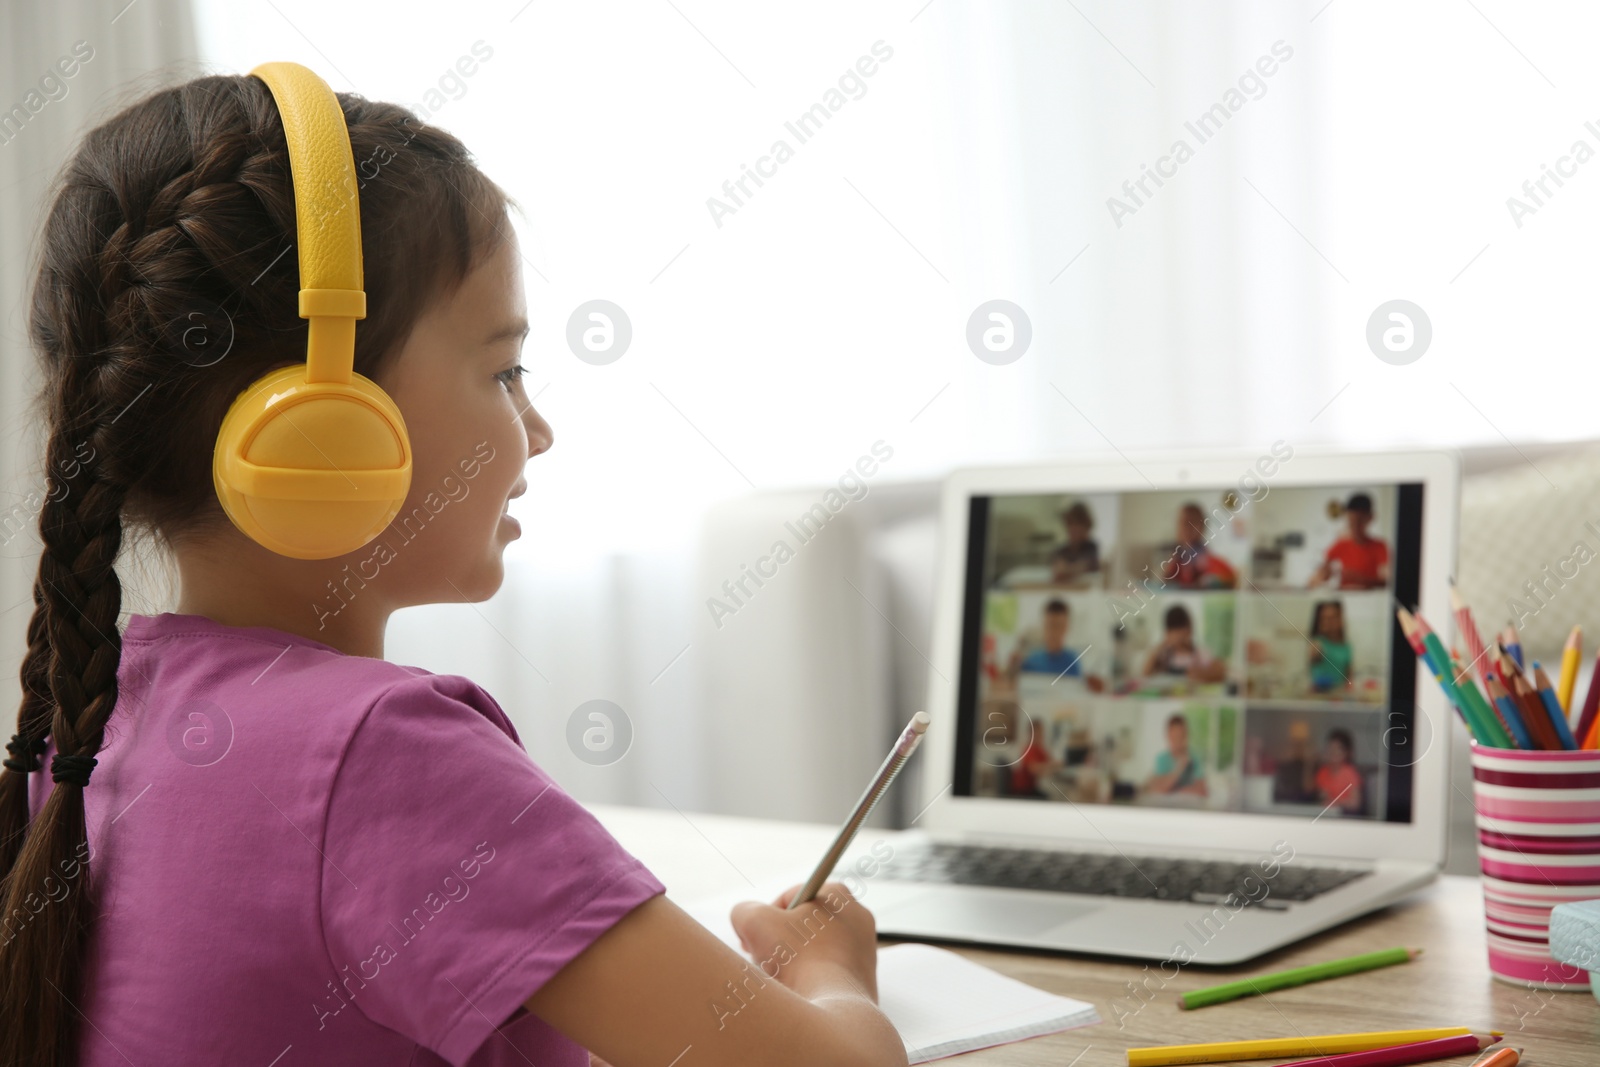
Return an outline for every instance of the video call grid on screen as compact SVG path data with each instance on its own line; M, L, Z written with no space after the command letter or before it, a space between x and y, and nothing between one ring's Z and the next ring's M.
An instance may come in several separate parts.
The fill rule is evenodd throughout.
M1275 487L1252 499L1235 487L974 496L970 500L955 778L956 795L1183 808L1311 818L1331 817L1411 822L1415 659L1394 618L1394 605L1417 602L1423 489L1420 483Z

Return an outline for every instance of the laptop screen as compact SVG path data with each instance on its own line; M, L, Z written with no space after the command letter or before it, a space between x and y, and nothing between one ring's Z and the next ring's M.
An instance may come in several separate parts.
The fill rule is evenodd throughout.
M1417 739L1416 661L1395 620L1394 605L1417 602L1423 490L1421 483L1299 487L1248 479L1237 484L1183 489L975 496L970 501L954 790L957 795L1060 803L1134 805L1297 817L1412 821L1412 768L1428 746Z

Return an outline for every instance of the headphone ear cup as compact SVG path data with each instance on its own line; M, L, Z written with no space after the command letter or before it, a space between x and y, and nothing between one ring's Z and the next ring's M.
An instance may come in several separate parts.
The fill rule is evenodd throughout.
M346 383L306 383L304 365L272 371L239 395L224 417L214 452L213 481L225 513L239 530L273 552L297 559L326 559L354 552L374 540L397 515L410 489L411 447L399 409L377 384L357 373Z

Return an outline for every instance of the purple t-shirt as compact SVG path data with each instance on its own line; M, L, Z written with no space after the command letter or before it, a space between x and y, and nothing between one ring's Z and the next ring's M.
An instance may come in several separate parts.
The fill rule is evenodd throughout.
M93 1025L83 1027L83 1067L247 1063L278 1067L318 1064L588 1067L587 1052L521 1006L544 982L635 907L665 888L529 757L505 713L485 691L465 678L342 653L322 643L269 628L224 626L202 616L167 614L129 618L119 673L119 698L85 796L97 914L80 1006ZM35 813L51 784L46 772L32 781Z

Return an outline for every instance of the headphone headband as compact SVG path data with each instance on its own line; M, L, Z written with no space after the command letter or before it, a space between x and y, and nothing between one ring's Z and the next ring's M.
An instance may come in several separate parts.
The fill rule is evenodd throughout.
M355 323L366 315L358 192L353 156L343 112L331 88L311 70L292 62L262 63L251 72L269 87L283 122L295 202L300 286L297 312L308 321L306 361L268 371L236 396L223 418L213 450L213 482L223 510L241 532L274 553L300 559L328 559L358 550L383 533L408 496L412 472L411 446L399 406L377 383L354 371Z
M250 71L269 87L280 113L287 143L295 197L300 284L299 315L309 320L306 381L348 383L353 372L355 321L366 315L358 198L354 162L344 115L335 95L325 81L303 65L287 62L268 62Z

